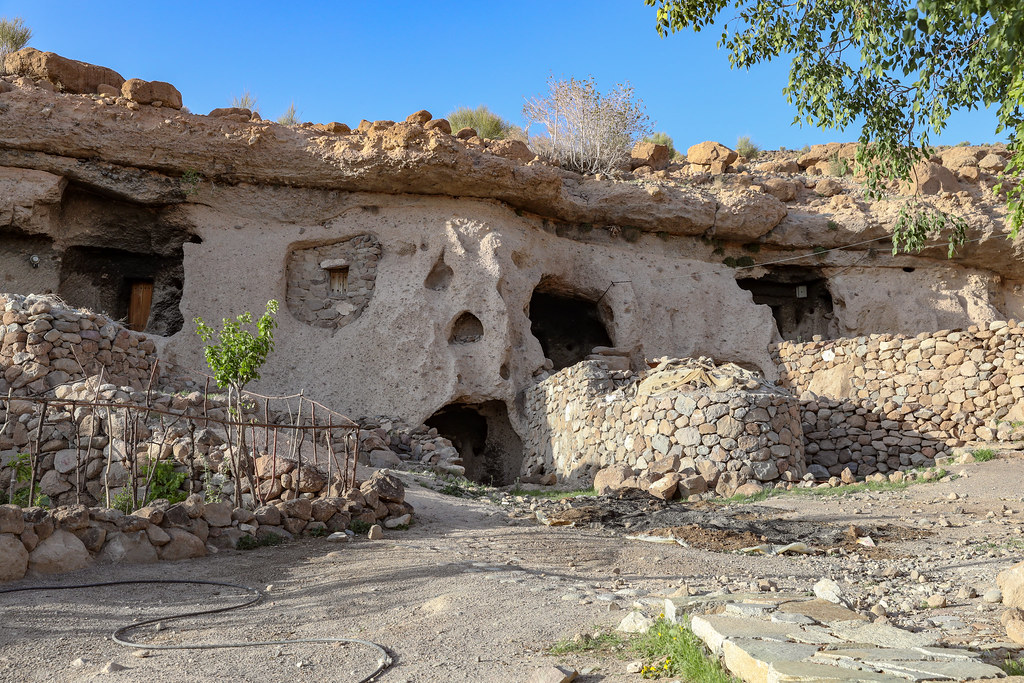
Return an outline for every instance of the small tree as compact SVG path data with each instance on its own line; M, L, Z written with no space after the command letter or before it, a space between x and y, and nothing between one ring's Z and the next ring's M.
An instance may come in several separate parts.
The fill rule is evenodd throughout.
M7 55L23 48L31 38L32 30L26 26L20 17L9 19L5 17L0 17L0 76L6 72L4 64Z
M556 80L552 77L548 82L549 91L546 97L539 96L527 101L522 112L528 121L543 124L550 138L553 160L564 168L582 173L613 173L626 161L634 143L650 132L649 120L645 113L643 102L636 97L633 88L627 83L620 84L605 96L598 91L593 77L582 79Z
M276 120L280 124L290 126L299 123L297 116L297 113L294 101L292 101L285 113Z
M230 412L234 413L237 424L238 448L231 451L232 467L236 477L235 496L235 506L241 505L240 486L236 484L244 477L249 480L250 489L255 494L252 459L247 454L244 427L242 423L243 407L242 392L247 384L260 378L260 370L274 346L273 331L278 325L274 318L279 306L277 300L269 300L266 306L266 311L256 323L257 335L244 328L252 324L252 315L248 312L241 314L233 321L226 318L222 320L222 329L218 332L208 325L199 316L194 319L198 336L206 343L203 354L218 386L228 389L228 401Z
M492 112L485 105L481 105L474 110L467 107L460 107L449 113L446 117L454 132L466 128L473 128L481 138L490 139L504 139L514 127L505 120Z

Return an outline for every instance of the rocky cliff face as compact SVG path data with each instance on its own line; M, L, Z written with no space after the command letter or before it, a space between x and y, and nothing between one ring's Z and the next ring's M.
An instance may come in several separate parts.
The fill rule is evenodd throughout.
M972 241L951 261L941 245L914 256L891 257L886 237L906 196L868 204L852 176L828 176L850 149L839 145L750 165L708 143L692 148L690 160L669 165L651 149L621 178L581 177L533 159L524 145L453 136L445 123L421 111L400 122L282 126L237 108L196 115L183 110L167 83L99 83L109 70L74 72L77 62L58 62L40 53L7 65L18 73L0 80L0 280L5 291L57 293L73 305L85 305L127 320L148 283L152 292L143 327L158 337L162 355L186 366L203 367L202 353L189 321L197 315L214 320L246 310L259 311L270 297L283 301L278 343L262 382L280 392L303 390L345 412L401 415L411 420L424 420L444 407L504 404L508 416L486 414L520 429L522 392L550 370L548 359L564 352L584 359L602 328L608 344L651 357L702 355L777 374L767 348L773 340L878 333L913 333L1023 316L1024 241L1007 242L1000 199L991 193L1000 150L960 148L923 171L918 186L930 203L966 217Z

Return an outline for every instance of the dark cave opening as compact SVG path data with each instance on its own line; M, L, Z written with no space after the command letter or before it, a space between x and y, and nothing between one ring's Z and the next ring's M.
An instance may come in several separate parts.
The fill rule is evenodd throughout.
M133 329L161 335L174 334L182 328L184 321L180 309L183 284L183 256L180 250L173 256L135 253L114 248L71 246L64 252L60 272L59 295L71 305L105 313L113 319L123 321Z
M810 341L816 334L826 339L834 337L834 303L825 278L816 269L797 267L772 268L766 275L759 278L737 279L737 284L752 294L754 303L769 306L782 339L789 341Z
M545 357L551 360L555 371L574 365L587 357L595 346L614 346L604 322L598 303L574 294L545 290L538 286L531 298L528 315L531 321L531 331L541 344Z
M425 421L426 425L437 429L438 433L451 441L460 454L467 478L475 482L498 486L504 486L515 482L519 475L523 457L522 442L509 420L507 407L502 401L491 400L478 403L454 402L446 405Z

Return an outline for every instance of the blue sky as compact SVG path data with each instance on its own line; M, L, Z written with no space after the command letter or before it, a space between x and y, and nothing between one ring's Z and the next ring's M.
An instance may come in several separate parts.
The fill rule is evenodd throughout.
M787 81L788 61L746 72L730 70L726 52L716 49L717 32L680 33L661 40L654 29L654 11L639 0L527 0L506 4L460 1L267 2L115 0L33 0L25 2L0 1L0 16L20 16L34 29L32 47L113 68L124 76L172 82L182 93L185 105L198 114L225 105L246 89L256 95L263 116L277 118L294 100L301 120L357 123L362 119L400 119L422 107L440 117L459 105L484 105L521 126L523 97L543 93L548 76L594 76L602 92L628 80L644 102L657 130L668 132L680 149L710 138L731 146L743 134L765 148L796 148L820 142L856 139L859 130L833 131L791 125L795 112L780 92ZM943 135L932 143L985 142L997 140L993 110L955 114Z

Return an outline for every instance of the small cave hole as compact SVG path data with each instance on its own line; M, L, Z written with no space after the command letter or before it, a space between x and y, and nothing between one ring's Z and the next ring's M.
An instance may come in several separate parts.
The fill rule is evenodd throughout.
M914 267L903 267L902 270L907 273L911 273L915 272L916 268Z
M501 364L499 371L499 375L502 380L508 380L510 376L510 370L507 364Z
M827 338L833 337L834 309L833 300L825 278L815 269L791 267L770 270L767 274L759 278L737 279L737 285L751 293L755 304L769 306L781 337L788 341L810 341L815 334Z
M429 289L436 291L442 291L448 288L453 276L453 270L446 263L444 259L443 251L424 281L424 286Z
M513 483L519 475L523 457L522 441L510 424L506 404L493 400L479 403L456 402L446 405L425 421L426 425L437 429L440 435L450 440L459 453L468 479L493 486L503 486Z
M481 321L474 315L468 311L462 313L454 322L449 338L449 344L460 344L471 343L479 341L483 338L484 330Z
M585 359L595 346L613 346L610 336L602 318L601 311L595 302L570 293L546 291L539 287L533 294L530 302L528 315L531 321L531 331L540 343L546 357L552 361L555 371L569 367Z

